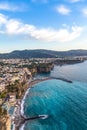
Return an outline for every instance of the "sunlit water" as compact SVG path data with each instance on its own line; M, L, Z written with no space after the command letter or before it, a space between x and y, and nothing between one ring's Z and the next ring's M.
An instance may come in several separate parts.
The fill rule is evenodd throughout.
M70 83L59 80L53 79L55 80L50 80L39 83L35 85L34 86L34 87L30 89L25 100L24 111L24 112L27 117L32 117L45 114L46 115L48 115L48 118L44 119L38 119L29 121L25 123L25 125L24 130L87 130L87 82L86 84L87 78L87 69L86 71L87 66L87 62L84 62L84 63L73 65L68 65L60 67L56 66L52 72L49 74L52 76L61 77L59 76L66 78L66 77L74 81L72 82L74 83ZM83 69L82 67L83 65Z

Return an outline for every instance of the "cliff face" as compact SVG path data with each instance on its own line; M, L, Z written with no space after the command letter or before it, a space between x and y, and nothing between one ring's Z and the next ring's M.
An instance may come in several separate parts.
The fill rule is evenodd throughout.
M29 68L29 71L33 74L31 75L37 74L37 67L32 67L34 68Z
M48 73L53 69L54 65L55 64L49 64L45 65L41 65L37 67L38 73Z
M56 60L53 62L57 65L72 64L74 64L84 62L84 60L77 59L73 59L69 60L67 59L63 59L65 60Z
M6 116L1 118L0 121L0 130L10 130L11 128L10 129L11 125L10 117L8 115Z
M32 65L26 65L26 69L27 67L28 69L31 73L32 76L39 73L47 73L51 71L54 67L54 63L45 63L45 61L41 63L38 62L37 64L35 63L30 64ZM24 67L25 67L25 66L24 65Z
M38 67L38 72L41 73L46 73L50 72L50 68L48 67Z

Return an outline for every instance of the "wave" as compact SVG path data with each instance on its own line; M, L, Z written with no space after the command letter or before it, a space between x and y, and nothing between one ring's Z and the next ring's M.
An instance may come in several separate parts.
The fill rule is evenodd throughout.
M15 124L12 124L13 127L12 130L15 130Z
M21 110L20 111L22 116L26 116L24 114L24 106L25 100L29 92L30 88L29 87L27 91L26 91L24 96L21 102ZM25 124L23 124L19 130L24 130Z
M44 119L48 118L49 115L40 115L38 116L42 119Z
M25 124L23 124L19 130L24 130Z
M28 94L30 89L29 87L25 94L21 102L21 110L20 111L22 116L24 116L24 105L26 97Z

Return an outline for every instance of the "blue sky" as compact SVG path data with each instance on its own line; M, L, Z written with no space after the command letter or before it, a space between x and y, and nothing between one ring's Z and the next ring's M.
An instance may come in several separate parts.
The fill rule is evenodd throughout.
M87 49L87 35L86 37L87 31L87 0L17 0L19 1L13 0L0 0L0 53L13 51L14 50L35 49L48 49L61 51L65 50L76 49Z

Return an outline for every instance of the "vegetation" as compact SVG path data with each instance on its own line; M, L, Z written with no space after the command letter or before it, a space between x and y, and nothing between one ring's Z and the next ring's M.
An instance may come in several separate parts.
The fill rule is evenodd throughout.
M8 65L8 63L0 62L0 64L1 66Z
M7 114L7 110L2 108L1 106L0 109L0 117L6 116Z
M4 59L15 58L25 59L34 58L53 58L62 57L66 57L81 56L87 56L87 50L77 50L63 51L59 51L45 50L24 50L22 51L14 51L10 53L4 54L0 54L0 58L4 58L2 59L6 58Z
M9 85L6 87L8 92L17 92L18 90L18 88L16 84L13 84Z
M2 99L6 97L6 92L4 91L0 93L0 98Z
M31 65L26 64L28 65L24 65L21 67L25 68L25 67L29 69L30 72L31 70L32 75L33 75L39 72L40 73L41 72L45 72L46 74L49 70L49 73L53 67L53 63L38 63L36 64L34 60ZM46 70L49 69L48 71Z

